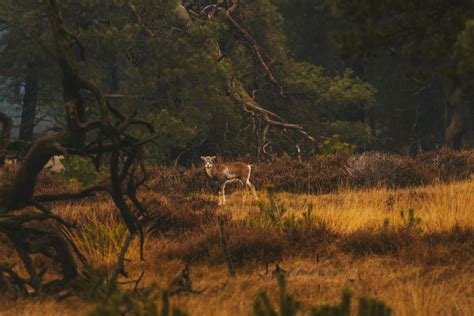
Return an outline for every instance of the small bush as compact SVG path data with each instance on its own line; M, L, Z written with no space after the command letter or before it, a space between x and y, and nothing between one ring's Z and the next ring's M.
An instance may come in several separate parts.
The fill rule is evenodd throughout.
M111 216L101 220L95 213L89 217L88 221L83 224L82 229L72 233L72 238L82 253L88 258L96 262L101 262L112 263L116 261L117 255L120 251L128 233L126 225L122 222L118 222ZM130 247L129 252L136 248Z
M268 202L260 200L258 205L260 213L250 215L244 220L249 226L266 231L273 231L277 233L285 235L285 239L294 244L294 248L300 248L301 245L309 247L310 243L320 245L326 241L332 240L334 234L328 227L325 222L319 219L314 216L313 205L309 205L307 211L300 216L296 216L294 213L288 212L285 206L279 202L275 194L273 186L267 184L266 189L268 198Z
M422 232L420 226L422 221L420 217L416 217L415 214L414 209L410 208L407 215L403 210L402 210L400 214L402 220L405 228L420 233Z
M265 230L274 230L281 233L285 232L291 229L291 227L295 225L295 217L289 214L288 213L284 205L279 202L276 197L274 187L270 185L265 186L265 187L268 198L268 202L262 201L264 200L259 200L258 205L260 212L257 216L247 218L247 222L251 225L258 227Z
M61 174L64 178L70 181L76 181L84 185L91 185L97 182L98 179L101 174L96 168L89 158L86 158L77 156L73 156L62 160L64 167L65 168Z
M346 142L341 140L340 135L334 134L331 138L324 140L322 143L318 144L318 148L319 152L323 155L345 155L350 156L348 155L353 155L356 149L356 145Z
M416 158L417 163L423 166L439 179L443 181L460 180L468 179L474 172L474 151L472 150L456 151L443 149L443 150L436 152L426 152L419 155Z
M350 157L347 162L347 168L350 184L356 187L370 187L377 186L400 187L405 187L425 185L433 182L434 176L425 169L417 164L412 158L395 155L391 155L375 152L369 152L363 154Z

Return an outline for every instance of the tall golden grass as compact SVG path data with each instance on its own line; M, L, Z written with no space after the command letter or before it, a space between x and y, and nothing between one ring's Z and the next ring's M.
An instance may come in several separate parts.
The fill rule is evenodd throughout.
M394 315L474 315L474 307L474 179L446 184L438 183L423 187L402 189L376 188L359 190L341 187L337 193L321 195L278 193L275 199L286 208L286 215L299 221L311 207L317 230L282 233L271 229L259 230L258 225L249 225L249 219L259 217L260 208L247 192L237 191L230 196L226 207L216 208L217 196L195 194L167 197L152 190L141 192L141 198L148 202L148 208L165 216L169 227L160 227L154 236L146 240L144 262L139 261L137 243L130 248L126 267L132 279L145 270L144 283L166 284L185 260L189 260L194 287L205 291L198 295L181 295L173 298L172 303L180 306L192 315L249 315L252 309L252 303L259 291L266 290L272 300L277 300L276 280L264 272L265 262L269 262L271 269L276 260L289 272L288 281L289 289L303 304L303 312L318 304L339 302L342 289L350 289L355 296L370 296L385 301L394 311ZM77 223L78 229L70 233L88 260L94 264L109 267L113 264L123 239L123 227L110 200L105 195L92 199L70 203L57 203L52 210ZM72 297L62 302L41 298L37 300L10 302L0 300L0 315L71 315L84 314L92 307L91 303ZM237 278L228 277L220 243L216 221L220 217L226 218L226 227L231 254L237 265ZM0 261L7 260L1 254L14 254L5 243L0 248ZM414 210L414 217L421 220L410 226L408 216L410 208ZM260 200L267 201L266 192L259 191Z

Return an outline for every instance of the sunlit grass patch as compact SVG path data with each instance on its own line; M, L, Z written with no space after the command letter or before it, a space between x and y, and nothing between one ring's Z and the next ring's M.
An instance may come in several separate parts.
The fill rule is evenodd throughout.
M109 265L115 263L122 247L129 233L126 226L122 221L118 221L111 213L109 216L99 216L93 212L83 221L81 229L72 232L70 237L77 246L79 250L86 258L91 263L97 265ZM134 245L128 248L127 258L139 258L139 249L138 245Z

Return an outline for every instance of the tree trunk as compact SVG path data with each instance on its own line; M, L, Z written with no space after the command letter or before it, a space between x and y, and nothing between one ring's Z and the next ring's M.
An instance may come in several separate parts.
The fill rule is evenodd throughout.
M465 103L461 89L457 88L453 93L450 98L448 104L449 109L451 113L449 125L447 126L445 134L445 144L449 147L457 150L461 149L462 145L462 138L464 130L463 110Z
M31 141L33 137L33 132L35 125L36 110L38 93L39 89L39 80L38 75L33 65L28 65L28 68L25 83L25 95L24 95L20 129L19 134L19 139L23 141Z
M418 151L429 150L435 150L443 141L442 137L443 131L442 132L443 124L442 119L444 115L441 102L437 102L436 100L440 100L443 89L442 81L441 77L435 77L415 94L418 100L416 108L415 120L413 128L413 139L411 151L411 155L416 155Z
M4 113L0 112L0 121L2 128L0 135L0 167L3 166L7 152L8 145L9 145L11 129L12 129L12 121L9 116Z
M115 92L119 91L120 88L119 81L118 66L116 65L111 66L109 84L110 91Z
M0 186L0 232L6 234L12 242L30 277L23 282L33 287L36 291L49 290L60 290L62 285L76 278L78 274L75 258L69 249L69 244L75 244L62 230L46 231L29 225L30 222L53 221L67 228L73 226L40 203L47 201L67 200L78 196L85 197L96 191L109 191L131 234L139 233L141 256L144 239L143 224L137 218L133 209L129 206L127 196L138 211L145 212L134 194L147 178L145 168L142 162L141 147L157 138L152 124L135 118L136 112L125 115L108 103L102 91L92 82L81 77L80 65L74 52L75 45L83 49L76 36L65 28L59 0L48 0L43 3L47 10L49 23L57 60L63 75L62 85L67 124L67 128L62 132L44 135L35 139L25 158L11 180ZM63 194L34 197L34 193L37 177L51 157L58 154L93 155L100 162L102 155L109 152L113 153L110 160L111 190L106 187L96 187L77 194ZM58 282L50 282L42 286L41 278L46 270L37 270L30 254L41 254L60 264L62 268L63 279ZM13 143L9 138L11 123L8 116L0 112L0 162L9 144ZM94 97L99 107L100 117L87 117L82 90L89 91ZM130 128L137 125L144 126L151 135L143 140L130 135ZM39 212L18 212L29 206L34 206ZM86 137L88 133L94 133L96 138L86 145ZM29 92L25 97L29 101L36 101ZM76 247L72 246L78 256L82 258ZM122 155L126 157L125 162L121 162ZM125 186L128 193L122 192Z

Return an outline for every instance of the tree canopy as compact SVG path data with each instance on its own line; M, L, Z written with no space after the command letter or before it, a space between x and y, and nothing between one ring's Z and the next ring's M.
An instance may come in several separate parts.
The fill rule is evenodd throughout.
M275 4L267 0L236 2L230 19L226 13L233 4L224 1L210 6L208 1L193 1L182 5L177 1L72 1L62 5L66 23L80 45L75 48L77 54L85 58L79 65L82 74L108 91L110 101L121 107L134 106L147 113L160 132L155 146L149 147L150 155L164 163L171 162L179 157L184 164L193 161L204 152L212 152L228 157L250 154L266 156L285 152L294 155L296 145L305 137L295 139L290 129L265 122L265 114L256 114L241 104L248 96L259 108L268 110L288 123L295 124L302 130L320 140L339 135L364 149L372 143L370 129L357 113L370 109L375 103L375 90L348 69L329 76L322 66L295 60L292 55L284 28L284 21ZM16 85L10 85L10 95L17 94L25 105L29 86L25 84L29 70L27 60L35 60L34 74L39 82L37 94L48 93L49 101L39 105L50 113L57 107L60 84L57 80L57 66L51 65L51 39L41 15L41 7L34 1L6 2L1 7L3 25L7 27L7 36L2 37L3 53L10 56L9 69L3 75ZM23 24L34 30L31 34L25 35ZM19 38L27 45L16 46ZM309 152L314 145L306 143Z

